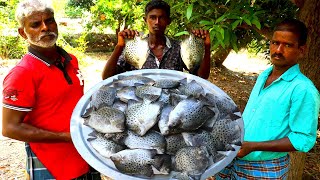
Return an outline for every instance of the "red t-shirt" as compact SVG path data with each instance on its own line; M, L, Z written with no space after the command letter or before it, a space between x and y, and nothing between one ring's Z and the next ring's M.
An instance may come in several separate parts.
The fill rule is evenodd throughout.
M78 67L78 62L75 56L69 55L72 59L66 66L67 73L72 80L72 84L68 83L62 71L57 66L49 64L33 54L29 52L22 59L9 73L5 78L3 82L3 105L4 107L20 111L29 111L23 122L39 128L56 132L70 132L70 119L74 108L83 94L83 80ZM78 177L88 172L89 168L88 164L80 156L72 143L36 143L30 142L30 146L32 150L38 158L55 178L60 179L70 179Z

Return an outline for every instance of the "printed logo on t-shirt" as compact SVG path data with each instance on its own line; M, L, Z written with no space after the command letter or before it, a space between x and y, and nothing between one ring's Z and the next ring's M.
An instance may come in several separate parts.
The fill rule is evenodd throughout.
M79 69L75 69L76 73L76 75L78 78L80 82L80 85L83 86L84 84L84 78L80 70Z
M8 90L4 90L4 99L11 99L13 101L17 101L18 99L19 93L18 93L19 91L15 89L6 89Z

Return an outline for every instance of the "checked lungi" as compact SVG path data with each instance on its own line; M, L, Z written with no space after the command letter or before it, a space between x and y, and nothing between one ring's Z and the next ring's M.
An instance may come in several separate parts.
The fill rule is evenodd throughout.
M236 159L233 161L225 168L213 177L217 180L223 179L242 180L247 179L251 179L278 180L287 179L289 167L289 155L276 159L263 161L248 161L244 160Z
M55 179L50 173L47 169L39 160L33 152L30 147L28 143L26 143L25 146L26 151L27 155L26 169L30 180L55 180ZM101 180L101 177L99 172L90 167L90 171L86 174L74 179L75 180Z

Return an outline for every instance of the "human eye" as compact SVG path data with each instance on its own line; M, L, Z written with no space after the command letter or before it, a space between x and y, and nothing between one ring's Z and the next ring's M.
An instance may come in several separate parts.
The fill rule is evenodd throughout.
M151 18L152 20L156 19L156 16L150 16L150 20Z
M39 26L40 26L40 22L32 22L31 24L30 22L30 27L35 28Z
M278 45L280 43L276 41L271 41L271 44L274 45Z
M293 47L293 45L291 44L285 44L286 47L289 48Z
M55 21L55 19L54 18L50 18L45 21L48 23L54 23Z

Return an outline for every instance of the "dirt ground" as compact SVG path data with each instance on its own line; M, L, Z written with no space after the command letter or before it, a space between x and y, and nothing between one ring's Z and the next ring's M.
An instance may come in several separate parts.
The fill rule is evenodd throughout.
M212 68L210 76L208 80L216 85L226 92L236 103L241 111L243 111L257 76L260 72L268 67L268 62L262 57L254 57L256 58L249 57L245 54L236 54L232 53L228 58L224 64L227 68ZM0 135L0 180L17 180L24 179L25 157L24 144L21 142L6 138ZM85 86L85 91L100 81L100 74L105 62L107 55L103 54L91 54L87 60L86 58L87 66L81 69L84 75L86 85ZM303 179L320 179L320 147L319 142L307 155L307 160L305 169ZM2 60L0 62L0 72L1 84L0 89L2 93L2 83L4 76L14 64L13 62L6 62Z

